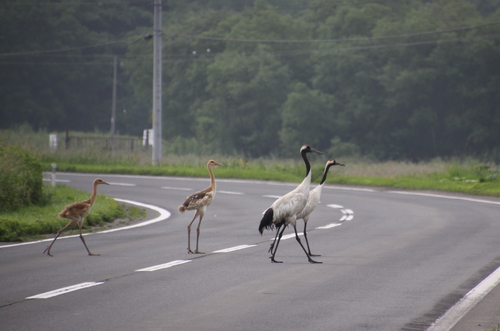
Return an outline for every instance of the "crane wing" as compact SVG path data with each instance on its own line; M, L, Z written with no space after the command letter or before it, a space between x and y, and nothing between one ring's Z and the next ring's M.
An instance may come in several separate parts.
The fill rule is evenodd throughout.
M87 215L90 210L92 206L91 204L85 201L83 202L79 202L73 203L67 206L66 206L64 210L60 212L59 217L64 218L68 218L83 217Z
M184 206L186 210L196 209L205 206L209 205L211 202L213 197L213 193L210 187L206 189L195 193L187 197L185 201L182 205Z

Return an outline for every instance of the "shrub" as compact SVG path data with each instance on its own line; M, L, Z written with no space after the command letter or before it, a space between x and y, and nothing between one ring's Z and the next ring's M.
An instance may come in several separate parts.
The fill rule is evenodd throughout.
M37 158L33 153L18 147L11 146L0 147L0 213L11 210L17 209L23 206L41 204L43 200L42 181L43 183L42 166Z

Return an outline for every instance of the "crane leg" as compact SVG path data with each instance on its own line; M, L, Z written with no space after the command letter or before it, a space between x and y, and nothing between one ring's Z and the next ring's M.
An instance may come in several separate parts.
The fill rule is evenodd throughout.
M192 220L187 227L188 233L188 247L187 249L189 254L194 254L190 247L190 238L191 226L195 220L198 215L198 211L197 210Z
M197 229L197 233L196 248L194 253L197 254L205 254L204 252L200 252L198 249L199 240L200 232L200 228L203 216L204 215L200 215L200 218L199 223Z
M272 254L273 249L279 234L279 232L281 225L277 225L276 228L276 233L273 243L271 244L268 252Z
M276 261L275 259L275 255L280 241L284 231L286 227L287 226L283 226L283 228L279 233L279 234L275 249L274 248L274 252L270 258L272 262L277 263L282 263L282 261Z
M93 256L98 256L101 254L95 254L91 253L87 246L84 238L82 234L82 230L83 220L82 221L78 223L78 225L80 232L80 238L84 245L88 253L88 255Z
M310 248L308 241L306 229L307 225L307 222L304 222L304 235L306 242L309 256L320 256L322 255L312 254Z
M51 247L52 247L56 240L60 235L65 230L70 227L77 223L77 220L71 220L67 225L58 231L54 239L50 245L45 249L43 253L47 253L50 257L54 256L50 254Z
M298 242L304 251L307 257L308 257L308 261L311 263L321 263L323 262L319 262L312 259L311 258L306 250L302 244L297 232L296 226L294 224L294 229L296 237L297 242Z

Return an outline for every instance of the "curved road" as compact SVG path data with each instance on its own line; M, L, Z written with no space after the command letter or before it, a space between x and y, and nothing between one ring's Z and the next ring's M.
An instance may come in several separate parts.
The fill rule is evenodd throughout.
M187 225L194 213L177 214L177 208L187 195L209 186L208 178L188 178L100 175L110 186L100 185L99 193L158 207L170 211L171 217L152 210L150 218L162 221L127 230L87 235L86 241L91 251L102 256L88 256L80 240L74 237L58 239L52 250L53 258L42 254L48 241L14 246L5 243L0 248L0 319L3 330L225 330L229 331L246 330L426 330L468 292L500 266L500 255L498 249L500 199L446 194L325 186L320 204L311 216L308 234L312 250L324 264L310 264L294 238L282 240L275 258L285 263L270 263L268 251L274 232L268 231L261 237L257 228L263 212L277 197L293 189L297 184L218 179L218 192L202 223L200 245L204 255L187 254ZM88 192L96 175L57 173L57 180ZM285 235L294 231L287 228Z

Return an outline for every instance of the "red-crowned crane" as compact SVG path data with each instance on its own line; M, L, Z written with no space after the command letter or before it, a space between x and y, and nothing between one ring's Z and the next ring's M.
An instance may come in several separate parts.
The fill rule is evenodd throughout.
M310 191L308 200L306 205L302 211L297 215L297 220L302 219L304 220L304 231L303 231L307 246L309 256L321 256L319 255L315 255L311 253L310 247L308 241L306 228L310 215L314 210L319 203L323 187L326 180L329 169L332 166L338 165L341 166L345 166L345 165L337 162L333 159L329 159L326 163L321 181L315 188Z
M308 200L311 178L311 170L310 163L307 157L307 153L314 152L323 155L323 153L314 149L308 145L303 145L300 150L300 152L306 166L306 176L300 185L292 191L277 199L265 212L259 226L259 231L262 235L264 229L272 229L276 226L276 236L270 248L271 257L270 258L272 262L279 263L283 261L276 261L275 256L279 243L284 231L288 224L292 224L294 228L297 241L303 249L307 256L310 263L322 263L312 260L308 253L303 246L297 233L296 224L297 215L305 206ZM279 229L283 227L281 231Z
M192 220L187 227L188 231L188 253L195 254L204 254L204 252L200 252L198 249L201 222L205 213L207 206L209 206L213 200L216 194L216 183L214 175L212 171L212 166L222 166L213 160L209 160L207 164L207 168L209 172L210 176L210 186L203 190L195 193L187 197L183 204L178 207L178 211L182 213L187 210L196 210L195 214ZM191 226L197 217L199 217L199 221L197 231L196 248L194 252L190 249L190 238Z
M51 244L47 247L43 253L47 253L51 257L50 251L53 245L62 232L77 223L80 231L80 238L88 252L88 256L89 255L97 256L101 254L95 254L91 253L87 246L84 238L82 234L82 227L84 218L88 215L94 203L97 193L97 186L101 184L109 185L110 184L99 178L96 178L93 183L93 190L91 195L89 199L79 202L73 203L67 206L57 215L61 218L66 218L71 220L66 226L58 231L54 239Z

